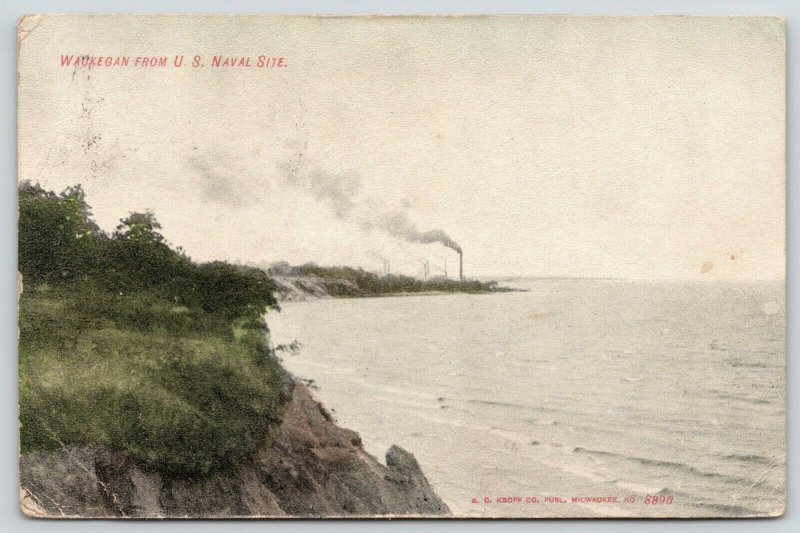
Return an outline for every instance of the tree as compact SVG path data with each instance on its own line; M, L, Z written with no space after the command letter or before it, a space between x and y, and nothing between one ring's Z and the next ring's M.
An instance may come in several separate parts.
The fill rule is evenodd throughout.
M118 239L125 239L139 243L166 244L163 237L159 231L163 228L151 211L146 211L142 213L133 212L127 217L120 220L120 224L117 226L113 236Z
M102 232L91 218L91 212L86 200L86 196L80 185L68 188L59 195L46 191L39 186L26 181L19 185L19 221L18 225L19 269L25 279L30 282L74 279L87 274L93 254L93 246Z
M76 185L67 187L60 195L62 200L77 217L83 226L83 236L90 234L96 236L100 236L103 232L95 222L92 217L91 209L86 200L86 194L81 185L76 183Z

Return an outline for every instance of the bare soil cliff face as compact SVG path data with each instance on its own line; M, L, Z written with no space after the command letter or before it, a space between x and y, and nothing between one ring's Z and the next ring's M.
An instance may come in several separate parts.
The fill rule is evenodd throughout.
M271 275L272 279L275 285L274 293L280 302L291 301L305 301L311 299L331 298L331 296L325 286L325 281L320 278L309 276L302 277L296 276Z
M267 437L265 444L250 464L243 465L235 472L219 473L203 479L167 479L155 473L142 470L124 453L95 448L61 448L53 451L28 454L21 457L21 510L29 516L56 517L179 518L365 516L436 516L449 514L449 509L433 492L413 455L394 445L387 453L385 467L364 451L358 433L338 427L302 383L296 382L286 406L282 424Z

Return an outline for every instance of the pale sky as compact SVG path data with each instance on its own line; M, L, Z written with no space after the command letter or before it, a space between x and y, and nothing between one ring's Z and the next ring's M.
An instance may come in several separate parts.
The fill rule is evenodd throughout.
M442 245L407 242L380 227L381 217L400 215L421 231L442 229L463 247L466 276L513 275L712 279L783 279L785 259L785 31L778 19L754 18L641 17L353 18L47 16L22 22L29 31L20 45L19 176L58 191L81 182L100 226L110 231L129 211L151 209L163 225L166 238L198 260L284 261L355 265L377 271L388 258L396 271L420 275L426 258L433 274L446 260L451 274L456 272L458 254ZM61 67L61 54L125 57L185 55L183 67ZM214 54L250 57L253 67L211 68ZM259 55L285 57L286 68L259 69L255 65ZM191 67L193 55L200 55L206 67Z

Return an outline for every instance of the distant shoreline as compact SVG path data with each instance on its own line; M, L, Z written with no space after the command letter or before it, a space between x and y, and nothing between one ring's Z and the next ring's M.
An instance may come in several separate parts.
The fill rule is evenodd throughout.
M309 297L302 299L278 299L282 303L304 301L322 299L341 300L356 299L383 298L392 298L396 297L401 298L409 297L448 296L468 295L475 296L489 296L499 294L508 293L531 292L527 289L504 288L490 292L481 292L475 293L440 291L429 291L407 292L372 294L345 296L315 296L309 295Z
M325 267L310 263L298 266L292 266L287 263L276 263L266 268L258 267L265 271L274 285L274 293L279 301L291 301L324 298L352 298L402 296L421 294L489 294L501 292L513 292L519 290L511 287L499 286L497 281L484 281L472 279L457 280L441 276L418 279L410 276L387 273L380 275L358 268L343 266Z

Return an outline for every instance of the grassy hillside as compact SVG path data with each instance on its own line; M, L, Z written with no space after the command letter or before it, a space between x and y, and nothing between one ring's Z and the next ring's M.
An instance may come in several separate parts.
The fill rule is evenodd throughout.
M245 461L256 449L270 424L277 423L281 394L278 368L264 343L262 314L269 308L277 309L270 279L259 270L219 263L197 264L178 250L173 250L159 233L160 226L151 213L132 213L108 236L92 221L90 209L79 186L57 195L26 183L19 187L19 267L25 287L20 300L20 335L19 352L21 445L23 453L66 445L106 446L127 452L144 464L168 475L201 475Z

